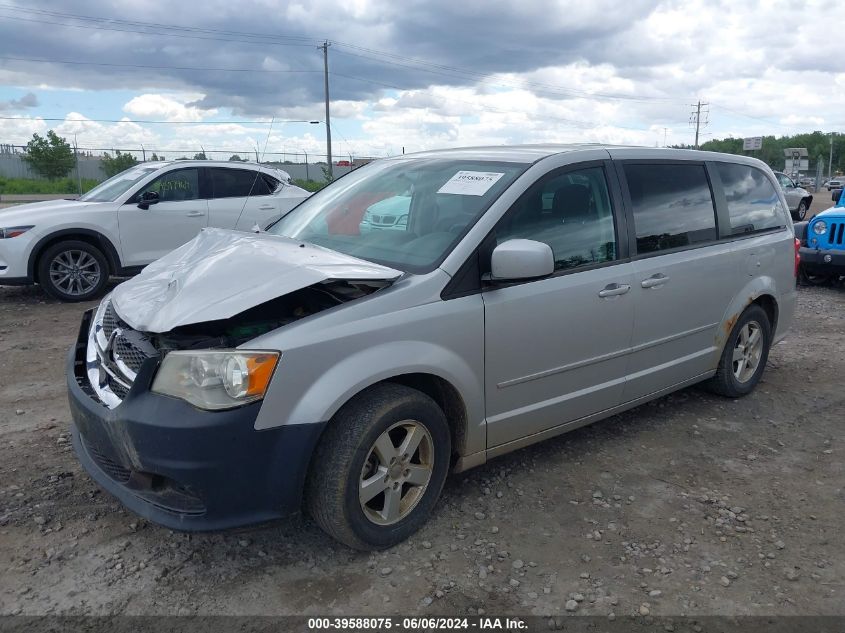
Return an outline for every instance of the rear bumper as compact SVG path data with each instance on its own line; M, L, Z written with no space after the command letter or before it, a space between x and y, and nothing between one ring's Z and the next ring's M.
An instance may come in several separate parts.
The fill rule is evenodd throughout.
M840 274L845 274L845 250L833 249L818 249L806 247L801 247L799 252L801 260L801 264L808 272L815 273L830 273L837 272Z
M96 482L134 512L154 522L172 529L192 531L216 530L260 522L294 513L300 509L302 492L311 454L324 424L290 425L256 432L254 424L261 402L222 412L202 411L180 400L152 393L148 390L157 365L153 358L144 365L125 400L116 409L108 409L91 396L85 373L85 345L91 314L89 310L83 320L79 338L67 357L67 383L73 424L72 431L73 445L81 464Z

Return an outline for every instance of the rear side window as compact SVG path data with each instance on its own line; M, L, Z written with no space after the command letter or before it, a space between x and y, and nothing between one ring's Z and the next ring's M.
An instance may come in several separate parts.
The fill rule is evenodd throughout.
M626 164L624 168L632 203L638 254L650 253L682 247L717 239L717 229L714 205L704 166L691 164Z
M732 234L740 234L785 226L783 209L776 189L763 172L750 166L720 162L717 167L728 206Z
M252 195L268 195L266 183L260 178L261 174L257 172L239 169L215 168L211 170L212 174L214 198L245 197L249 196L255 183L261 191L257 191Z

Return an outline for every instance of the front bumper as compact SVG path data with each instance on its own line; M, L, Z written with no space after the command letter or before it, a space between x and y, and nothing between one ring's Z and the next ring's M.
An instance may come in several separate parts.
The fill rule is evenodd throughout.
M833 249L820 249L805 247L801 247L799 251L801 263L805 270L811 273L821 274L826 273L832 273L845 274L845 250ZM824 260L829 257L829 261Z
M31 271L28 270L29 258L34 237L30 235L31 231L17 237L0 240L0 285L20 285L33 283Z
M303 488L311 454L325 424L288 425L256 432L254 424L261 402L235 409L216 412L202 411L183 401L151 392L150 388L157 364L156 358L146 360L123 403L111 410L94 399L85 372L85 350L92 311L87 311L84 316L77 341L68 353L66 371L70 407L73 420L72 433L74 447L81 464L96 482L134 512L154 522L172 529L194 531L216 530L260 522L292 514L300 509Z

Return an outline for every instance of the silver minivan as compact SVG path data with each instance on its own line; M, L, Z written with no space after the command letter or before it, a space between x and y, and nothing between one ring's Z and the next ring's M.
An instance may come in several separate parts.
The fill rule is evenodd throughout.
M380 160L342 177L259 234L210 228L118 287L85 317L66 365L75 451L91 477L136 513L176 530L215 530L273 519L304 508L333 537L355 548L374 549L395 545L418 529L434 508L448 473L466 470L499 455L606 417L700 381L728 398L747 395L762 377L770 347L785 336L796 306L797 248L787 206L777 180L765 163L746 157L694 151L585 145L446 149ZM404 226L382 221L386 208L400 208Z

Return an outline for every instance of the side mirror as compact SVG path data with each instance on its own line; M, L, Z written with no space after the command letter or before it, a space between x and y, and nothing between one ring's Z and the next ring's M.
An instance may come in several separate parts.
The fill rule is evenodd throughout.
M555 267L554 257L551 247L547 244L529 239L513 239L500 244L493 250L491 258L491 278L495 281L513 281L540 278L553 274Z
M141 196L140 200L137 206L140 208L145 210L149 208L150 205L158 203L160 199L158 192L152 191L145 191Z

